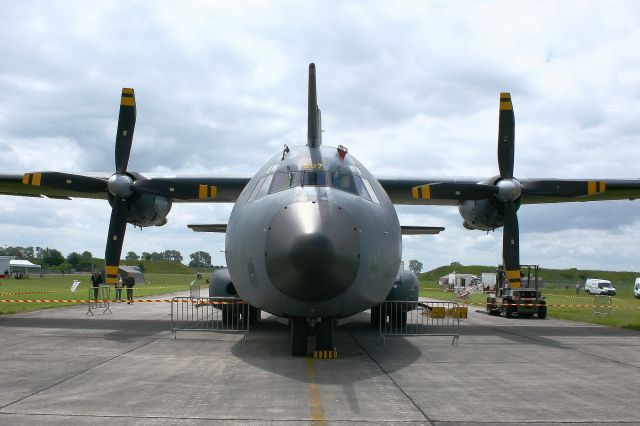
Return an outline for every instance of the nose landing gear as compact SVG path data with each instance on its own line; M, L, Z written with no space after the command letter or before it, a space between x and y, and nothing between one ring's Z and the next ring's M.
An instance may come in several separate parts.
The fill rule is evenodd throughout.
M292 353L295 356L304 356L308 354L309 346L315 344L315 352L324 352L328 351L335 352L333 341L333 331L334 319L329 317L314 319L310 318L290 317L291 331Z

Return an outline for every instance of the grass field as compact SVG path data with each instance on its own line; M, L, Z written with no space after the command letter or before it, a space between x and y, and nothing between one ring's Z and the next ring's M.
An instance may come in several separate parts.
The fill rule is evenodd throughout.
M634 299L632 292L622 292L612 298L612 304L613 308L610 317L594 316L593 312L594 296L590 296L582 292L576 296L575 289L555 288L544 288L543 292L548 306L548 317L593 323L598 324L640 330L640 299ZM420 281L420 296L446 300L453 300L455 296L453 292L443 292L435 281ZM486 310L486 294L472 294L469 300L469 304L479 310ZM553 306L555 305L578 305L576 306Z
M63 275L47 275L43 277L32 276L28 279L0 279L0 313L5 314L67 306L78 303L33 303L29 302L13 303L5 303L1 300L58 300L81 299L85 300L89 298L90 274L67 274ZM195 279L195 274L161 274L145 273L147 284L134 286L134 298L188 290L190 282ZM81 280L77 292L71 292L71 285L74 280ZM203 280L200 288L207 288L207 283ZM111 297L114 298L114 291L111 289ZM125 290L123 290L123 299L125 296ZM205 290L201 290L205 295Z
M1 300L56 300L79 299L85 300L89 298L90 278L89 274L68 275L50 275L19 280L13 279L4 279L0 280L0 314L5 314L67 306L74 303L32 303L28 302L16 303L3 303ZM593 316L593 297L583 293L576 295L575 290L562 288L545 288L544 292L548 306L548 316L558 318L640 330L640 300L634 299L632 293L623 291L612 299L613 310L610 318ZM148 284L135 286L134 297L149 296L188 290L191 282L195 277L194 273L184 274L163 274L145 273ZM435 280L420 281L421 287L420 296L449 300L454 299L454 293L441 291ZM473 294L468 302L474 307L484 311L486 304L486 294ZM76 293L71 292L71 283L76 279L82 281ZM207 285L203 279L201 288L206 289ZM553 305L579 305L577 306L555 306ZM204 296L207 290L201 290Z

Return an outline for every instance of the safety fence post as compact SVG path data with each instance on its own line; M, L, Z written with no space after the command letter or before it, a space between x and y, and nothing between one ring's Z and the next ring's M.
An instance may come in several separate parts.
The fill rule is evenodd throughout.
M107 285L96 287L90 287L88 290L89 294L88 301L88 310L85 315L91 314L92 316L94 315L93 310L99 309L103 309L103 314L107 312L112 313L110 309L110 292L111 286Z
M385 301L384 303L371 309L378 309L379 327L379 334L381 343L386 344L386 336L447 336L453 338L452 345L456 344L459 338L460 319L467 317L468 307L461 307L457 302L445 302L433 301L423 302L401 301Z
M608 296L601 295L597 295L594 297L593 308L593 316L601 316L610 317L612 310L612 298Z
M208 331L224 333L243 333L246 340L250 327L250 306L239 298L227 297L174 297L171 301L171 331L176 339L177 331Z

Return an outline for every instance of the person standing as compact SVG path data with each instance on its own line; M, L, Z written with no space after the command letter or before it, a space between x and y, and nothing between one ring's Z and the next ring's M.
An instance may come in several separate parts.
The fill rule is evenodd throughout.
M98 275L95 273L93 273L90 280L92 285L93 298L97 300L98 296L98 289L99 285L98 280Z
M580 283L578 282L576 282L576 287L575 285L576 292L576 294L577 296L580 292Z
M135 284L135 280L133 276L129 273L124 280L124 284L126 288L127 292L127 297L128 301L127 304L131 304L133 301L133 288Z
M118 276L117 283L116 281L115 288L115 299L120 302L122 293L123 285L123 281L121 276Z

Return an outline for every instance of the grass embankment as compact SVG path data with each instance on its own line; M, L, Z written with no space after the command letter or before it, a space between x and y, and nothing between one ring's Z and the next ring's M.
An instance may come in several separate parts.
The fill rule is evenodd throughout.
M575 284L578 282L583 284L587 278L595 278L606 279L612 282L619 294L627 293L632 294L635 279L640 276L640 272L626 271L580 270L575 268L567 269L555 269L539 268L539 275L542 279L544 283L544 287L548 289L561 288L575 291ZM471 274L481 277L482 272L496 273L496 267L477 265L465 266L457 265L455 266L443 266L424 273L418 274L420 281L432 281L437 282L439 278L453 272L464 274Z
M67 274L63 275L47 275L43 277L33 276L28 279L0 279L0 300L83 300L90 298L90 274ZM134 286L134 298L188 290L190 282L195 279L195 274L188 270L188 274L144 273L148 284ZM6 314L73 305L78 303L61 303L33 302L6 303L0 301L0 314ZM74 280L80 280L80 284L76 292L71 292L71 285ZM203 280L200 288L207 288L207 283ZM111 289L111 298L115 296L115 290ZM123 299L127 290L123 290Z
M583 292L576 296L575 288L566 289L563 285L559 288L552 284L547 285L546 281L543 291L548 307L548 316L556 318L640 330L640 300L634 298L631 291L620 292L612 298L612 308L610 317L594 316L593 312L594 296L587 295ZM453 292L444 292L434 280L420 280L420 296L445 300L452 300L456 297ZM469 299L470 305L480 310L486 310L486 294L472 294ZM605 272L606 276L611 276L609 272ZM556 306L558 305L575 305L573 306Z

